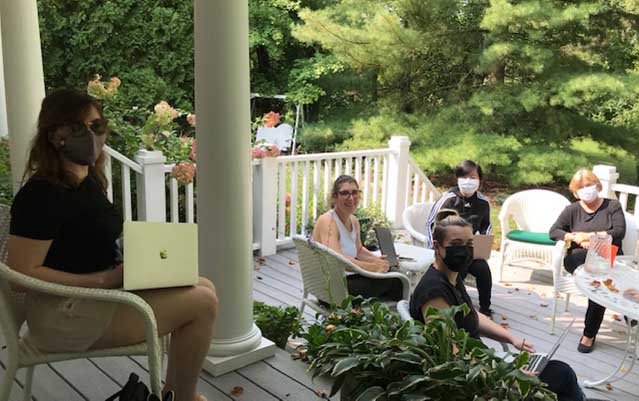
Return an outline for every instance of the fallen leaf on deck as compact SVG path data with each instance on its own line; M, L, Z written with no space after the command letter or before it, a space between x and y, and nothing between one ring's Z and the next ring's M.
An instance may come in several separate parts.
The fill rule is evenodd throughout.
M257 276L258 281L259 280L263 280L264 279L260 276Z
M535 315L529 315L529 318L534 320L538 320L538 317Z
M620 371L622 373L626 373L628 370L628 368L621 368Z
M263 257L258 257L257 259L256 257L256 262L261 265L265 264L266 263L266 259Z
M615 321L622 321L622 320L620 316L621 315L616 314L612 314L614 315L612 316Z
M530 292L529 291L527 295L529 295L529 296L533 294Z
M500 323L500 327L501 326L505 329L509 329L509 324L507 323Z
M543 298L546 298L546 293L543 292L539 295Z
M295 265L296 263L295 261L291 260L289 260L288 263L290 265Z
M320 389L315 389L314 391L317 396L321 398L325 398L326 397L328 393L327 394L326 390Z
M548 304L546 303L540 303L540 307L545 307L543 308L548 307Z
M503 320L507 320L507 317L503 315L501 315L501 319Z
M609 383L606 384L606 388L608 391L612 391L613 389L612 385Z
M242 395L244 390L243 387L239 386L235 386L231 391L231 395L235 397L238 397Z
M519 291L519 288L514 288L515 291Z
M510 283L504 283L504 286L506 287L510 287L513 285Z

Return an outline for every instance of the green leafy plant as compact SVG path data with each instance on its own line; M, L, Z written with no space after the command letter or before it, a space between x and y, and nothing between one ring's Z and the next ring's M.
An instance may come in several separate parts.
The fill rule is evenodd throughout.
M297 337L301 334L303 320L300 316L299 310L295 307L291 306L285 308L268 305L264 303L255 301L253 308L253 313L255 322L264 336L275 343L280 349L285 349L288 340L291 336Z
M426 325L413 321L402 322L398 314L391 311L386 304L349 297L327 317L310 326L302 337L308 342L302 353L309 363L313 376L328 375L335 379L331 395L342 389L342 399L362 401L447 400L455 401L478 400L501 400L505 401L526 400L552 401L556 397L535 377L524 374L520 369L528 360L528 353L513 355L513 362L506 362L478 340L471 338L466 331L457 329L454 319L456 313L469 311L466 305L443 311L429 309L425 316Z

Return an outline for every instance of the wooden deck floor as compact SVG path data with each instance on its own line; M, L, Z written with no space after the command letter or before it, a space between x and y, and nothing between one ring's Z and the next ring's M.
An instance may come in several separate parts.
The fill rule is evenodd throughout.
M204 372L200 378L198 389L210 400L268 401L275 400L312 401L322 399L318 394L329 389L327 383L312 383L305 370L305 364L291 360L289 353L280 350L274 357L216 378ZM102 401L126 382L129 372L135 372L146 380L148 376L145 358L120 358L89 359L47 365L37 368L34 384L34 399L38 401ZM494 319L499 323L507 323L510 330L534 344L539 351L547 351L557 339L548 333L552 302L552 289L547 280L548 276L533 270L513 267L508 269L505 283L495 283L493 289L493 307L496 312ZM583 297L573 297L570 312L561 314L558 320L558 333L575 316L577 320L556 356L573 367L581 380L602 377L617 365L623 353L624 344L623 325L614 321L612 314L608 313L598 338L596 351L589 355L577 354L576 347L583 325L586 301ZM254 299L274 305L299 305L302 289L296 252L292 248L262 260L256 259L254 275ZM620 401L637 401L639 392L639 365L635 367L624 380L613 384L611 389L586 390L587 396ZM23 371L18 379L10 400L15 401L23 399L20 391L25 376ZM5 350L0 351L0 376L4 371ZM477 296L475 289L469 286L469 292L475 301ZM313 321L313 315L306 310L305 318ZM241 394L232 390L241 388Z

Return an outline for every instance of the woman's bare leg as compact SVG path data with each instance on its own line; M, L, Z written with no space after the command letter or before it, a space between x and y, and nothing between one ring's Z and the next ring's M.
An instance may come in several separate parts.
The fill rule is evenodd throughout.
M208 352L213 332L213 325L217 310L217 298L211 282L201 280L200 285L189 287L140 291L136 293L148 302L155 314L160 336L170 333L178 334L171 341L167 377L167 381L175 384L164 387L174 389L179 401L189 401L197 399L195 391L198 377L205 357ZM106 331L102 338L95 343L92 348L103 348L134 344L144 341L144 325L139 313L128 306L121 306L115 312L111 326Z

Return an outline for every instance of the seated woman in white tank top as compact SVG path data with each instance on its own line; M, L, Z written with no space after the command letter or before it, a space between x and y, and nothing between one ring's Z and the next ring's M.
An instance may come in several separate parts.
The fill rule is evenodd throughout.
M353 215L359 205L360 193L358 182L352 177L345 174L336 179L332 189L330 201L333 208L318 218L313 231L313 240L323 244L346 257L361 268L369 271L379 273L388 272L389 264L385 259L372 253L362 245L360 237L360 227L358 219ZM396 279L388 279L382 280L365 277L355 274L347 276L348 292L353 295L361 295L367 298L372 297L387 300L400 300L402 296L402 286L400 281Z

